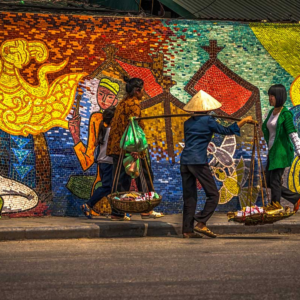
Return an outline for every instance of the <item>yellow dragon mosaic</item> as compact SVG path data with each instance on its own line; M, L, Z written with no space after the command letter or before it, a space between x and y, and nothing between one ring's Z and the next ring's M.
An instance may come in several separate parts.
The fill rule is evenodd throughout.
M37 76L39 84L36 86L30 84L20 75L20 70L29 64L32 59L41 64L47 61L49 55L47 46L42 41L28 41L24 39L16 39L3 42L0 49L0 129L12 135L21 135L26 136L30 134L36 135L42 132L45 132L54 127L59 127L68 128L68 124L65 119L69 112L73 104L78 83L86 73L66 74L58 77L49 85L47 74L58 72L64 69L68 62L67 59L58 64L50 63L43 64L38 70Z

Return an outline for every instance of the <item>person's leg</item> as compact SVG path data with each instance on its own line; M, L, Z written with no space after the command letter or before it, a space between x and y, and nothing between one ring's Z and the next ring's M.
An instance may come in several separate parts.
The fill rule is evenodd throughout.
M219 195L217 187L208 165L201 165L199 168L199 165L190 165L189 168L191 172L198 179L206 194L207 198L204 208L201 212L198 212L195 216L195 220L200 223L206 224L206 223L213 214L218 204L219 199Z
M282 169L277 169L270 171L270 179L271 197L272 203L277 202L281 203L280 202L281 197L282 197L290 202L295 206L295 211L297 211L298 210L299 206L300 194L293 192L287 188L283 186L282 185L282 176L284 172L284 168L280 168ZM296 207L297 205L298 207L297 209Z
M100 164L100 174L102 186L95 190L93 194L87 203L88 207L92 207L99 201L104 197L110 194L112 186L112 182L113 166L112 164L101 163L103 164Z
M282 176L284 172L284 168L280 168L269 171L268 170L269 176L269 186L271 190L271 202L272 204L277 202L280 203L281 196L282 182Z
M183 196L183 200L184 204L183 209L183 220L182 233L193 233L194 225L194 217L196 209L197 201L197 192L196 179L194 175L189 171L188 165L181 165L180 168L182 178Z
M281 195L282 197L290 202L295 205L300 199L300 194L296 192L294 192L283 186L281 186Z
M131 177L125 172L125 168L124 167L123 162L119 162L121 163L121 168L119 178L120 179L116 178L117 181L118 179L117 191L120 192L126 192L130 190L131 182ZM117 173L117 169L119 158L119 156L114 156L113 159L113 176L114 178L116 171Z

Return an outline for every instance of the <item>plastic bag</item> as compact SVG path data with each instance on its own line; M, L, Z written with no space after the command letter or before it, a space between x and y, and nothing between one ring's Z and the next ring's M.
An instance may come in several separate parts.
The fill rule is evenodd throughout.
M123 164L125 168L125 172L129 175L130 175L133 180L139 176L139 168L140 164L139 159L135 161L133 157L130 155L123 160Z
M120 148L126 150L124 151L133 152L140 152L145 150L148 146L148 145L145 134L142 129L138 124L136 120L131 120L129 125L128 128L127 132L125 131L121 139L120 144Z

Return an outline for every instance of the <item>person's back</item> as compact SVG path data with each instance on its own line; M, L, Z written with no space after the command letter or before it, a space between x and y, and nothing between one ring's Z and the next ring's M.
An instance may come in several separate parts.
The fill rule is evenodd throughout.
M226 135L231 134L235 134L239 135L239 129L237 125L232 125L231 131L217 122L214 117L208 115L204 116L200 116L192 117L184 123L184 131L185 147L182 153L181 158L181 164L205 164L208 162L207 153L207 149L208 145L211 140L213 133L217 133Z
M111 129L108 141L107 150L107 155L109 156L116 155L120 155L120 144L121 138L125 131L127 126L128 126L130 117L140 117L141 115L140 101L135 97L127 97L122 100L119 104L116 109L114 118L111 124ZM143 122L139 121L139 124L143 130L144 128Z

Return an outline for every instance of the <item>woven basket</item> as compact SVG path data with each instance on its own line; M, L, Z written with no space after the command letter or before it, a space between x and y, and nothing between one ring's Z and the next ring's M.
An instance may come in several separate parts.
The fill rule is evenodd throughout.
M162 199L162 198L159 194L159 198L157 199L142 201L129 201L115 200L114 197L116 196L120 197L119 196L123 194L129 193L131 192L119 192L118 194L116 193L111 194L107 196L108 199L112 207L116 209L117 210L128 213L145 213L151 211L157 206L159 205Z
M262 214L254 214L249 216L243 217L236 217L238 216L232 217L228 220L230 221L235 221L233 222L243 223L246 225L258 225L271 224L278 221L282 220L294 215L294 211L290 213L278 214L274 215ZM230 214L229 212L228 216Z

